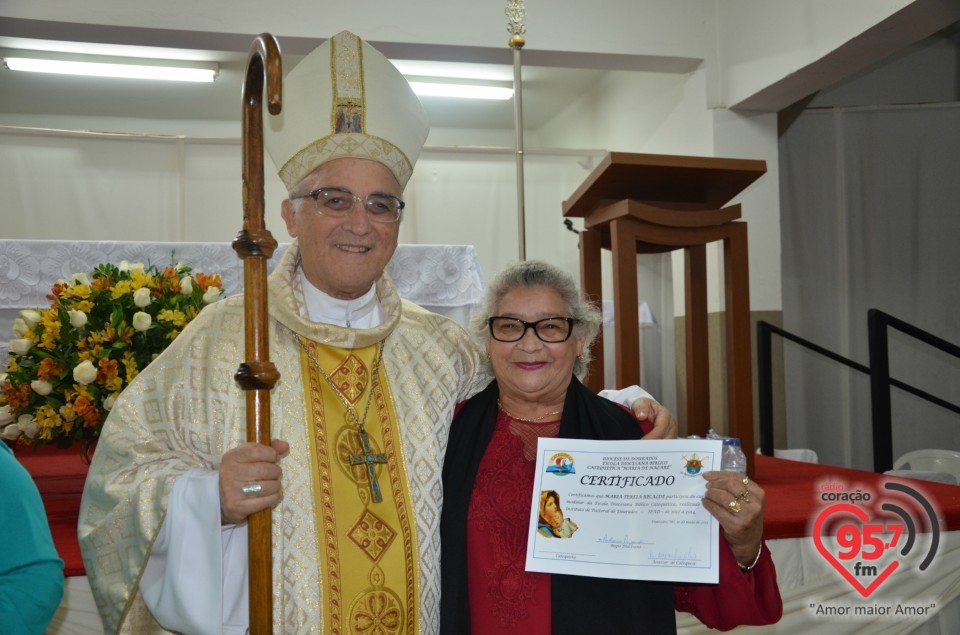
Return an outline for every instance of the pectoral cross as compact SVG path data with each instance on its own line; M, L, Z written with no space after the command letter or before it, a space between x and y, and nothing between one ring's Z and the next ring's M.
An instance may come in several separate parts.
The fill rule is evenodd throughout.
M387 464L387 457L385 453L374 454L371 447L368 435L363 429L358 431L358 436L362 446L363 453L358 455L349 455L351 465L365 465L368 471L371 490L373 501L378 503L383 501L377 478L375 464Z

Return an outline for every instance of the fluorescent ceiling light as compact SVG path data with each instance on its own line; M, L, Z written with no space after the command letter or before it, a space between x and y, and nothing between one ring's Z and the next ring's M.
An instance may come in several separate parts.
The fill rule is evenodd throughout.
M430 78L443 78L475 81L512 82L514 75L512 66L488 64L408 60L391 60L392 64L404 75L409 77Z
M219 68L217 64L167 60L98 57L94 56L69 56L55 58L47 53L32 55L4 55L3 59L7 67L11 70L88 76L197 82L213 82L217 76Z
M417 95L477 99L502 100L510 99L513 95L513 89L495 86L437 83L410 81L410 85Z

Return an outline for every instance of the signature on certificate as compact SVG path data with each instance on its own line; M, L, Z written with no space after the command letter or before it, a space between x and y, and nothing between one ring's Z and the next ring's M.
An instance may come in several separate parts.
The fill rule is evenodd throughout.
M691 547L686 550L686 552L680 553L677 549L672 552L661 551L654 557L662 559L678 560L692 560L697 561L701 559L697 551Z
M620 545L627 546L650 544L642 539L632 539L626 535L621 539L614 538L605 533L604 535L598 538L597 542L604 544Z

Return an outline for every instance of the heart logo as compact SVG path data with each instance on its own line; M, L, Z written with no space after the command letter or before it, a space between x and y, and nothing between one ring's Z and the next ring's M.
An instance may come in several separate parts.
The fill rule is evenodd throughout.
M899 560L893 560L880 572L876 566L868 565L862 568L864 573L873 577L869 584L865 585L849 570L848 565L840 560L851 560L860 554L865 560L877 560L882 554L883 550L894 545L884 543L873 530L882 529L883 525L869 523L870 517L860 508L850 504L838 503L824 509L817 518L814 525L814 540L817 550L864 598L869 597L899 566ZM832 526L846 515L853 515L860 523L843 525L844 543L850 549L839 557L823 543L823 527L829 519ZM859 572L862 562L857 561L855 566Z

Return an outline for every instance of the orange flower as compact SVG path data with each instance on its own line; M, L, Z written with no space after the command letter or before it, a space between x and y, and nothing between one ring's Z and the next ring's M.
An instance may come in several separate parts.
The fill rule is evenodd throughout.
M11 412L17 412L21 411L29 405L30 399L32 394L32 390L29 383L22 384L15 386L8 381L4 385L4 401L11 406Z
M109 289L111 285L111 280L106 277L101 277L95 276L91 284L92 289L96 291L101 291Z
M196 273L195 276L196 281L201 290L205 292L211 287L223 288L219 274L210 274Z
M65 366L54 360L49 358L43 358L39 364L37 378L43 380L49 380L52 378L58 378L65 370Z

